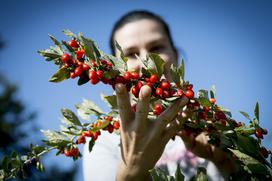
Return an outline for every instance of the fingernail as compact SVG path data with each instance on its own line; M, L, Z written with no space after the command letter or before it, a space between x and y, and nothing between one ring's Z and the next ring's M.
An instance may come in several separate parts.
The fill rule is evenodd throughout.
M125 86L123 84L119 83L120 84L116 84L115 87L116 93L120 94L124 93L125 89Z
M141 88L140 93L139 99L141 99L148 96L151 92L151 91L150 87L145 85L146 86L144 86Z

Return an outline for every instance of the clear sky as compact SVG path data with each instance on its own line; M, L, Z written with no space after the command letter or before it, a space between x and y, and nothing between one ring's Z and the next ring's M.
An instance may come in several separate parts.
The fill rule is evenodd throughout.
M71 80L56 84L48 82L48 78L58 69L54 64L45 62L43 58L36 53L38 49L45 49L52 44L47 34L52 34L58 39L65 39L60 30L69 29L75 32L81 32L95 40L106 53L110 53L108 42L111 29L114 23L121 15L130 10L139 9L145 9L153 11L161 15L169 23L173 36L174 41L178 47L180 54L186 58L186 79L191 81L194 85L196 90L203 88L208 89L214 84L217 90L217 103L232 110L234 116L237 120L246 121L237 111L242 110L252 114L256 101L260 102L260 111L261 125L272 132L271 115L272 61L272 1L261 0L223 0L219 1L213 0L204 1L200 0L186 1L138 0L133 2L124 0L106 1L77 0L39 1L2 0L0 7L0 36L6 44L5 48L0 52L0 71L12 82L16 83L20 89L19 96L27 104L29 108L38 112L38 122L41 129L58 129L59 125L60 111L62 107L73 109L75 104L81 102L83 98L91 99L104 109L107 109L97 94L103 91L106 95L111 93L111 88L103 85L92 86L88 84L78 87L75 80ZM52 161L71 164L67 159L53 157ZM271 149L271 134L265 138L265 145ZM82 178L80 172L78 178Z

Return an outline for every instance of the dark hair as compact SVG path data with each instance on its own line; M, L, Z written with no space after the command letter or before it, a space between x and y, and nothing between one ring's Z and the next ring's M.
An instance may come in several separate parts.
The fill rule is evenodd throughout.
M130 23L138 20L147 19L154 20L158 22L162 27L166 34L170 42L170 44L174 51L177 56L177 50L175 46L174 45L170 32L168 24L159 16L151 12L144 10L136 10L134 11L129 12L121 17L115 24L112 30L110 38L110 46L112 54L115 55L114 40L114 35L116 32L118 30L128 23Z

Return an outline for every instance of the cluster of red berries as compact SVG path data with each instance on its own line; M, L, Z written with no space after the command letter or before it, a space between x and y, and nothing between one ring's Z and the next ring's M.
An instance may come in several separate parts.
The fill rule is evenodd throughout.
M267 133L268 133L266 129L261 128L257 128L255 131L255 136L260 139L263 139L263 135L267 135Z
M78 158L78 157L80 153L78 148L76 147L72 147L70 148L66 148L64 151L65 156L69 157Z

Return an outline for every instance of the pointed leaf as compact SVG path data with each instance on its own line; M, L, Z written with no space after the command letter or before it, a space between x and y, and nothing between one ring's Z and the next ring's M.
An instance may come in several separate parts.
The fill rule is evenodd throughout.
M74 33L67 29L64 29L62 32L67 36L71 38L77 37Z
M197 170L196 181L208 181L207 174L206 173L206 169L202 167L199 167Z
M77 111L81 111L81 113L87 116L91 115L95 115L100 116L101 114L105 114L102 110L91 101L89 100L83 99L83 103L75 105L77 106L75 107L79 110Z
M181 172L181 170L179 165L178 163L177 168L175 174L175 180L178 181L184 181L185 177L184 176Z
M62 47L60 42L54 38L55 37L49 34L48 36L49 36L52 41L53 41L56 46L58 46L62 51Z
M250 117L247 113L243 111L239 111L244 117L251 121L252 121L250 118Z
M212 105L209 100L203 97L200 97L199 99L200 105L207 107L213 106Z
M63 67L64 68L60 68L49 80L50 82L54 82L57 83L69 78L70 76L70 72L67 68Z
M178 85L180 85L180 77L176 67L172 64L171 63L170 72L171 76L174 82Z
M89 152L91 152L93 147L95 143L95 142L92 138L89 142L88 148Z
M102 100L112 109L118 109L117 102L117 100L116 95L106 96L105 95L101 93L100 95Z
M77 83L79 86L85 84L89 81L89 78L86 76L79 78Z
M66 119L68 123L73 125L82 126L81 123L78 118L71 110L67 109L61 109L61 111L63 115Z
M185 68L184 59L182 59L182 63L178 66L178 72L181 80L184 81L185 72Z
M124 53L121 47L117 41L115 41L115 47L119 52L121 58L126 64L128 60L128 58L124 56Z
M255 116L259 122L259 105L257 101L254 112L255 114Z
M210 92L210 96L211 98L215 98L216 91L215 86L216 85L212 85Z
M157 72L158 77L160 78L164 72L164 68L165 62L159 55L154 53L150 53L149 56L153 61L155 64Z

